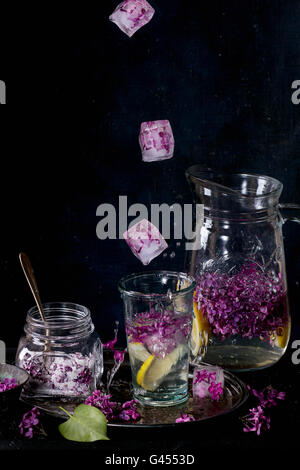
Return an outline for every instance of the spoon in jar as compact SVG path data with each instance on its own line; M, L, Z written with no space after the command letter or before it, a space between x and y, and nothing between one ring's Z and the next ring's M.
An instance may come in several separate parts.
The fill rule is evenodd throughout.
M24 273L36 303L39 312L42 320L45 324L47 323L43 309L37 284L33 271L30 261L28 257L25 253L19 253L19 259ZM50 347L48 341L47 342L45 347L45 351L49 351ZM49 337L49 331L47 328L46 332L46 336Z

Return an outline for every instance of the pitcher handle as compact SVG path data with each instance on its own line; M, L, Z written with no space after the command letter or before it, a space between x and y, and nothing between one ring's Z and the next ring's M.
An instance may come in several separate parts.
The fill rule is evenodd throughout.
M298 210L300 214L300 204L288 203L282 203L280 204L279 205L279 209L282 210ZM282 216L283 218L283 222L285 223L289 221L292 221L300 224L300 217L290 216L286 217Z

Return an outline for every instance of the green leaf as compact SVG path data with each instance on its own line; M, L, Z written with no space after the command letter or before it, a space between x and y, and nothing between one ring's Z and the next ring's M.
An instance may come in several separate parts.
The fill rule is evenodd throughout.
M59 426L59 430L61 434L65 439L78 442L94 442L100 440L109 440L107 436L107 421L105 415L98 409L89 405L80 404L75 410L73 415L69 414L65 409L61 408L70 418L69 420Z

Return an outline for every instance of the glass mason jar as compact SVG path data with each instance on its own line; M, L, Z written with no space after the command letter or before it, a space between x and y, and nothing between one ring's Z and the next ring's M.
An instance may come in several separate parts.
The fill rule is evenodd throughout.
M267 367L277 362L284 355L290 336L290 318L288 305L286 273L282 229L283 223L287 220L300 221L295 218L282 218L279 208L291 209L300 207L296 205L278 205L283 186L275 179L265 176L246 174L220 174L208 169L203 169L199 164L187 169L186 175L194 196L194 202L204 205L204 220L193 223L197 239L193 250L187 252L186 263L186 271L195 277L197 285L194 297L194 313L200 331L197 352L194 362L200 362L205 355L205 361L233 370L249 370Z
M33 307L28 312L24 329L25 335L20 340L16 356L16 365L29 372L30 378L22 392L22 398L56 399L61 398L79 402L97 389L103 373L103 353L101 341L94 328L89 309L83 306L71 303L60 303L47 303L43 305L46 323L41 320L37 307Z
M195 288L195 282L193 278L183 273L164 271L155 271L130 275L122 279L119 283L119 289L124 302L124 308L128 349L131 367L134 398L143 404L155 406L172 406L188 400L188 380L190 335L193 315L193 295Z

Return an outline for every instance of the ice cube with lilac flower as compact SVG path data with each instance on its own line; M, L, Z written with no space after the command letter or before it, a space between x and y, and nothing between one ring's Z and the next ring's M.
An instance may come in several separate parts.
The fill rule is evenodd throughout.
M193 377L193 396L194 400L201 399L208 397L218 400L219 396L221 395L224 388L224 374L223 369L217 366L207 365L200 365L195 367Z
M141 126L139 140L142 153L142 158L144 162L151 162L164 160L172 158L174 155L175 141L171 125L168 120L159 120L155 121L142 122Z
M169 335L167 327L160 332L151 335L145 339L145 343L149 352L155 356L161 359L165 358L169 354L176 348L178 344L184 344L186 341L186 337L185 332L178 324L178 328L176 331L172 331ZM187 327L184 325L185 329Z
M162 336L158 334L154 334L154 335L148 337L145 341L145 343L149 352L153 355L161 359L163 359L164 358L174 350L176 346L176 343L175 338L170 338Z
M155 12L154 8L145 0L126 0L119 4L115 10L109 18L113 22L126 34L131 37L142 27L148 23L152 18Z
M136 224L123 234L125 240L133 253L144 265L148 265L151 261L162 253L168 246L168 245L156 226L146 219L144 219Z

